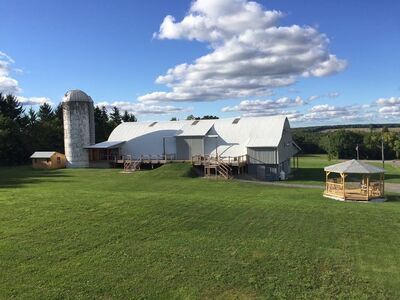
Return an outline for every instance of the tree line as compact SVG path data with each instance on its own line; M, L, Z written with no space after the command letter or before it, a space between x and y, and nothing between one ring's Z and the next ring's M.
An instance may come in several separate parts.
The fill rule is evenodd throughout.
M7 165L28 163L30 154L36 151L57 151L63 153L64 149L63 110L61 103L54 108L47 103L43 103L36 112L32 107L26 111L16 97L12 95L4 95L0 93L0 165ZM118 107L113 107L110 113L105 107L100 107L96 106L94 109L94 114L96 137L96 143L107 140L112 130L122 122L136 122L137 120L134 115L126 111L122 115Z
M377 131L375 126L366 131L359 131L340 129L326 132L317 130L316 128L305 128L293 129L293 140L301 147L304 154L318 154L327 153L329 159L339 158L342 159L350 159L357 158L357 147L360 159L367 159L378 160L382 158L382 140L385 159L400 159L400 132L389 131L388 127L381 125L381 129Z

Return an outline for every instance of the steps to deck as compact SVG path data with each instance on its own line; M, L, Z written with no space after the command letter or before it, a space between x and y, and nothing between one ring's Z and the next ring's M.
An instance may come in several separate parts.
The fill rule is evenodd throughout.
M138 170L140 170L141 160L142 159L133 160L131 156L132 155L127 155L124 159L124 172L129 173Z
M223 159L208 157L210 158L205 159L203 164L204 166L204 175L207 177L211 176L215 176L220 177L224 179L229 179L233 178L232 173L232 169L230 165L222 160Z

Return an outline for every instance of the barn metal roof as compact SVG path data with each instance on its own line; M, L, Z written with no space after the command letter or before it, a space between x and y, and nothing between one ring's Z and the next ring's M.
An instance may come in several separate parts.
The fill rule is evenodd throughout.
M384 173L385 171L384 169L374 166L365 163L358 160L353 159L348 161L329 166L325 167L324 170L329 172L338 173L360 174L371 174Z
M278 147L280 141L282 137L285 126L289 128L289 122L285 116L270 116L266 117L258 117L232 118L209 120L200 120L194 124L194 120L171 121L151 122L125 122L117 126L111 134L108 140L109 142L130 141L136 139L146 140L146 138L155 139L171 138L179 136L204 136L206 139L212 136L218 136L218 151L220 155L227 156L239 156L247 153L247 148L256 145L259 147Z
M151 126L155 122L125 122L116 127L111 134L108 141L129 141L146 135L151 136L163 137L186 136L205 136L205 138L210 138L207 136L218 136L218 151L220 155L229 156L239 156L247 153L247 147L251 146L254 139L259 147L277 147L281 140L287 119L285 116L269 116L267 117L246 117L242 118L238 121L234 122L236 118L232 118L208 120L200 120L197 124L193 125L194 120L170 121L164 121L158 122Z
M177 136L205 136L209 131L214 124L215 122L212 120L195 120L191 122L191 123L183 125L181 129L182 133L181 131Z
M122 144L126 142L124 141L106 141L99 143L85 147L83 148L88 149L109 149L116 148Z
M34 152L30 157L31 158L52 158L50 157L57 153L53 151L52 152L50 151L36 151L38 152Z

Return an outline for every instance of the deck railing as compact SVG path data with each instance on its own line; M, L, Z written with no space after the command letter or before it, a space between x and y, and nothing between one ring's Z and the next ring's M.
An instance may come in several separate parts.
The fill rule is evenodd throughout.
M203 165L214 164L218 161L221 161L229 165L233 165L242 166L248 163L248 155L234 156L221 156L201 155L194 155L191 160L193 165Z
M139 160L143 162L165 161L167 161L175 160L175 154L167 154L163 155L124 155L120 157L120 160L125 161L129 156L129 159L134 160Z

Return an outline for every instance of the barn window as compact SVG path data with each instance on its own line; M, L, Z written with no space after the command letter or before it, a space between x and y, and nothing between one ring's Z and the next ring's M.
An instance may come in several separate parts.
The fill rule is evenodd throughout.
M150 124L149 127L152 127L158 123L156 122L154 122Z
M232 123L233 124L238 124L238 123L240 120L240 118L235 118Z
M191 123L193 124L190 125L195 125L199 123L199 120L197 120Z

